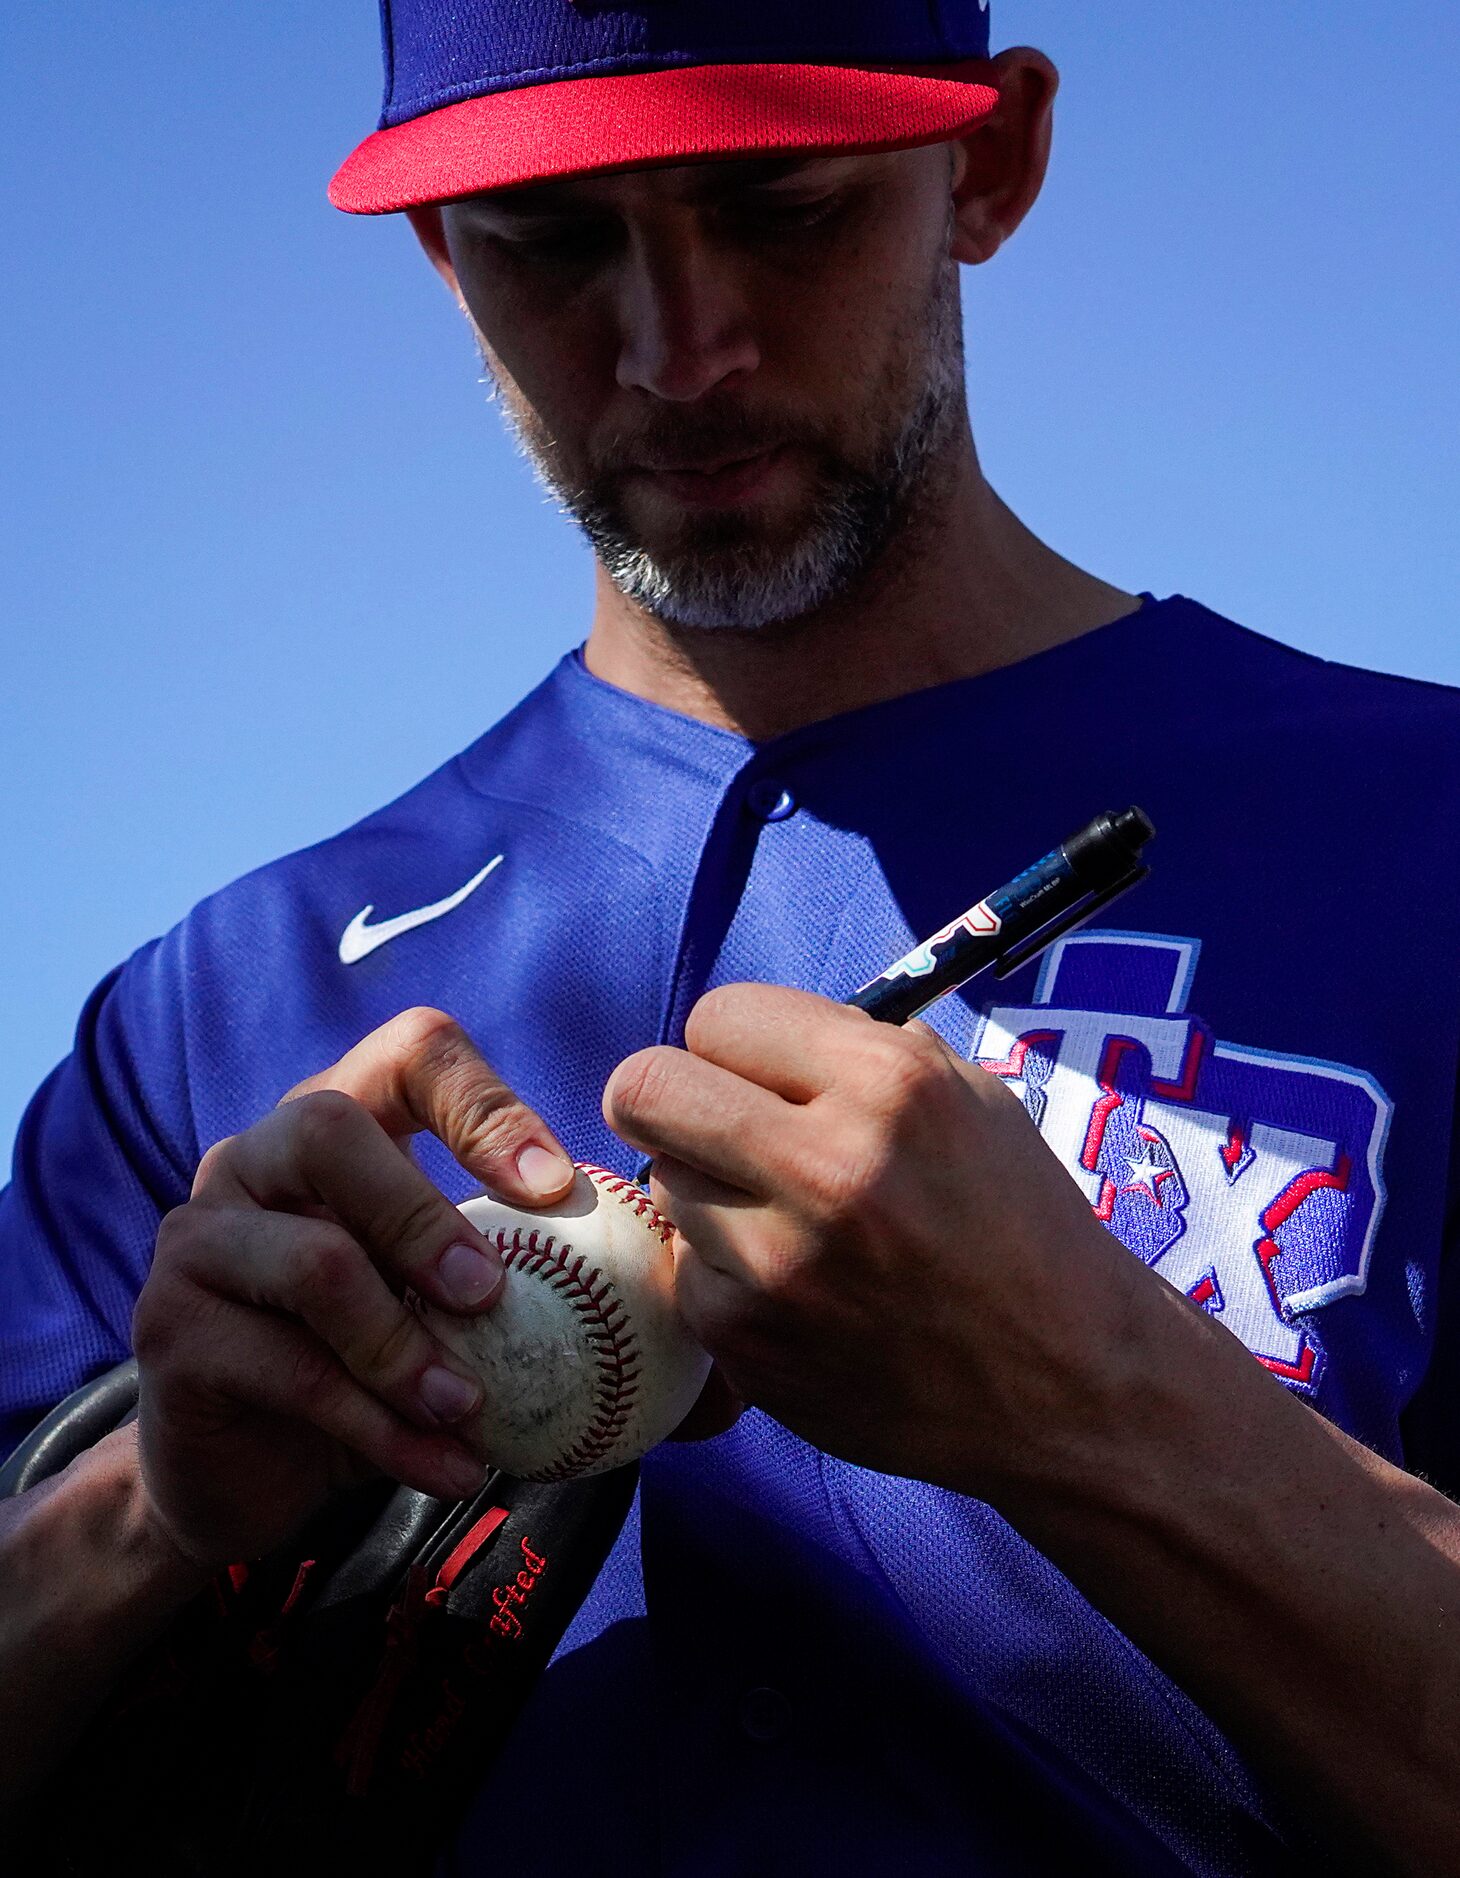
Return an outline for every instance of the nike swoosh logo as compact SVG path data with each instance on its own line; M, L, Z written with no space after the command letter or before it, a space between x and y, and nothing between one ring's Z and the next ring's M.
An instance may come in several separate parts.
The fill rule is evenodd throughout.
M459 907L501 863L505 856L498 854L460 889L440 901L382 921L374 925L367 924L375 907L369 903L352 919L339 940L338 955L343 964L350 965L364 958L378 948L401 935L442 917Z

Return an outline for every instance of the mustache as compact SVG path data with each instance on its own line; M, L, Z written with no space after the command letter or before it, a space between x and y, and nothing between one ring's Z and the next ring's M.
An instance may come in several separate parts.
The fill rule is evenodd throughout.
M828 442L820 431L782 415L746 413L716 415L683 413L632 430L618 429L590 454L590 471L594 478L636 472L671 472L702 467L707 463L731 463L794 444L824 450Z

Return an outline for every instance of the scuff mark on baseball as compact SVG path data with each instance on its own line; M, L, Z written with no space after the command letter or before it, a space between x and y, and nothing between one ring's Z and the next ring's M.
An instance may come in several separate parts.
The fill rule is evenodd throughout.
M457 1318L414 1296L411 1304L433 1335L481 1378L480 1447L491 1464L518 1478L557 1481L600 1473L635 1459L670 1434L695 1406L711 1363L674 1308L671 1223L656 1211L642 1188L609 1171L580 1162L570 1194L550 1212L517 1210L487 1195L467 1201L459 1209L501 1252L508 1276L497 1305L479 1318Z

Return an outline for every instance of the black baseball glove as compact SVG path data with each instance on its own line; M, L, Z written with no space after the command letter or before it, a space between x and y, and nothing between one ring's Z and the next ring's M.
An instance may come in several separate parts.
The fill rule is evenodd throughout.
M273 1555L222 1571L124 1675L65 1762L27 1806L5 1845L7 1869L44 1878L147 1871L149 1878L249 1878L345 1871L405 1878L428 1873L615 1541L636 1489L637 1465L553 1486L493 1474L473 1499L451 1503L381 1480L338 1497ZM66 1398L0 1469L0 1497L25 1491L136 1414L137 1364L131 1360Z

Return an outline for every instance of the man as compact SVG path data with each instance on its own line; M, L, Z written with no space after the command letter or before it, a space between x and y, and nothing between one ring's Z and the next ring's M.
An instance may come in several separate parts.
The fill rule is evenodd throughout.
M481 1182L525 1206L562 1192L570 1154L627 1170L652 1155L654 1198L676 1219L679 1302L719 1365L697 1432L648 1456L635 1515L481 1793L449 1868L779 1874L822 1856L838 1870L1244 1872L1285 1870L1311 1834L1355 1870L1460 1871L1460 1516L1438 1490L1455 1468L1441 1254L1460 1024L1460 904L1445 846L1460 803L1456 697L1294 655L1186 602L1126 594L1060 560L1003 507L980 472L963 400L957 267L988 261L1035 201L1048 149L1055 73L1034 51L988 56L987 17L973 2L612 7L400 0L388 11L386 120L335 179L342 208L406 212L472 322L522 448L597 550L597 606L585 648L471 749L358 828L234 884L105 982L23 1125L3 1232L9 1434L135 1342L143 1373L141 1420L5 1511L0 1686L8 1765L32 1778L145 1638L219 1565L275 1546L335 1488L378 1472L442 1494L470 1491L481 1465L452 1432L472 1394L399 1299L407 1283L459 1311L490 1309L501 1273L451 1204ZM1114 930L1083 931L1019 976L892 1032L835 1002L1098 809L1135 800L1160 827L1155 873Z

